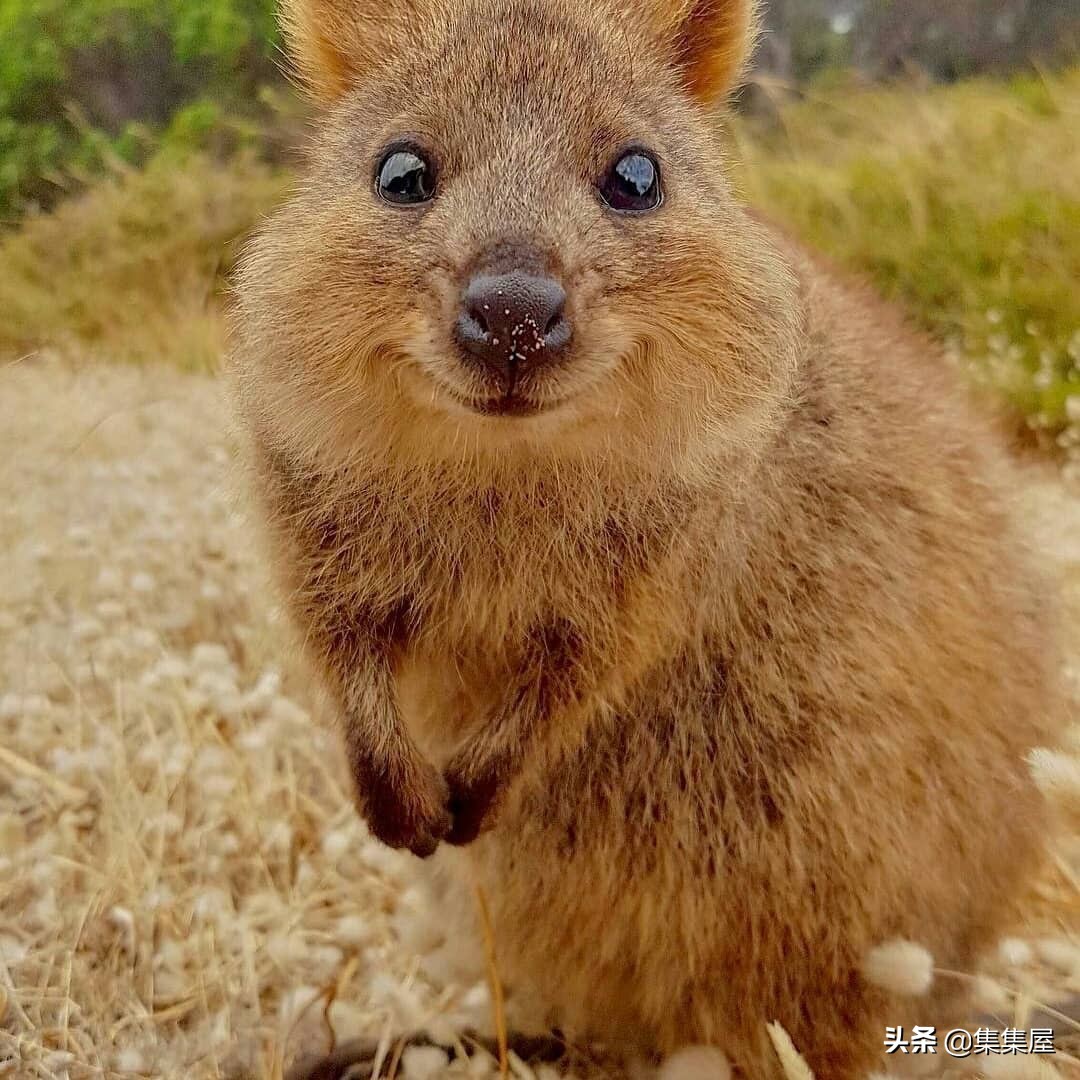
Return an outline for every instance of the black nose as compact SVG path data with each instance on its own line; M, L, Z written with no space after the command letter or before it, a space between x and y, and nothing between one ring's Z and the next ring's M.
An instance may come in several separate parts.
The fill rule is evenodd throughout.
M516 378L525 371L553 359L565 348L571 337L571 325L565 314L566 293L554 278L537 276L520 271L496 275L480 274L472 280L463 297L463 311L457 323L457 337L463 348L510 390Z

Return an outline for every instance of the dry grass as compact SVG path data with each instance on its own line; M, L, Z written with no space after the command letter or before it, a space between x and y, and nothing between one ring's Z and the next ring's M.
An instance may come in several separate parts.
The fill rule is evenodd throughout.
M481 954L462 962L427 919L410 860L374 844L353 814L337 743L312 717L318 711L303 678L288 668L250 537L228 491L230 448L220 390L215 381L158 368L68 366L43 360L0 371L0 392L8 421L0 445L6 501L0 508L0 542L6 554L0 586L0 718L5 732L0 781L0 1077L277 1078L296 1051L357 1034L385 1035L432 1022L445 1036L470 1026L491 1029L492 1008ZM1072 752L1040 759L1040 774L1067 816L1056 860L1027 914L996 973L1040 1000L1080 985L1080 730L1073 730ZM1044 547L1065 562L1074 642L1080 643L1080 502L1049 479L1032 486L1033 525L1043 531ZM404 1058L409 1075L451 1072L437 1052ZM469 1065L473 1075L495 1074L497 1063L481 1054ZM1080 648L1072 653L1073 679L1080 693Z
M161 154L143 170L122 170L60 205L54 213L25 221L21 228L0 238L0 356L15 356L49 349L117 361L170 363L183 370L206 371L216 368L224 341L223 287L244 235L278 200L288 181L251 157L240 156L224 165L202 156Z
M841 265L868 278L967 361L973 376L1011 404L1047 444L1056 439L1080 467L1080 167L1080 68L1056 76L1018 78L1009 83L975 80L948 87L859 88L852 85L808 91L804 100L781 103L769 122L742 122L733 128L743 166L740 181L749 200Z

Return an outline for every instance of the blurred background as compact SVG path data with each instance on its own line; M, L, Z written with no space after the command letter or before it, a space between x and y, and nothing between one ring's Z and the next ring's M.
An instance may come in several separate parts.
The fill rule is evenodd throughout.
M1022 430L1047 449L1076 452L1080 339L1080 0L770 0L752 83L741 95L732 133L740 152L740 182L749 199L899 301L996 395ZM47 347L142 361L161 358L195 370L213 366L221 348L219 299L241 235L284 191L303 132L303 110L287 81L271 0L0 0L0 353L20 355Z
M449 1033L490 1027L492 1004L484 971L462 968L413 884L411 861L374 843L356 817L339 747L279 625L252 534L230 483L234 450L218 369L227 344L228 280L247 233L284 197L296 172L309 118L286 76L270 0L0 0L0 553L0 1075L65 1080L105 1076L280 1080L294 1055L360 1034L384 1037L439 1021ZM1002 414L1029 461L1019 495L1039 547L1061 569L1067 640L1066 670L1080 714L1080 499L1070 477L1080 480L1080 0L771 0L752 79L722 122L730 139L736 181L747 200L902 307ZM1080 986L1080 726L1062 751L1041 751L1033 769L1061 812L1053 861L980 979L982 1008L1007 1011L1015 1000L1050 1001ZM440 1050L412 1080L452 1075ZM493 1062L473 1057L468 1076L494 1076Z

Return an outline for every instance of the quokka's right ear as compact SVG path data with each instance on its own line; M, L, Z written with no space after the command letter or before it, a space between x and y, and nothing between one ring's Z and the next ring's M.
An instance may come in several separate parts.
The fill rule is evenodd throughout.
M313 98L321 104L331 104L350 88L382 57L393 51L395 41L407 35L416 0L281 0L280 20L297 75Z

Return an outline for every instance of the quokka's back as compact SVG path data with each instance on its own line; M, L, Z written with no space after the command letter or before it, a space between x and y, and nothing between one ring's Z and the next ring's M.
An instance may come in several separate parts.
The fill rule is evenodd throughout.
M282 587L313 662L339 706L360 810L379 839L433 859L449 897L469 875L454 847L466 846L492 905L500 972L510 989L541 1003L531 1020L656 1054L698 1042L723 1049L747 1078L778 1075L765 1023L781 1022L823 1080L861 1077L877 1061L886 1025L945 1022L962 1008L953 982L913 1001L865 977L867 952L897 938L919 943L946 969L970 970L1038 865L1043 814L1024 757L1051 736L1061 715L1049 602L1006 501L1013 468L936 353L881 306L843 285L738 206L709 111L736 79L753 36L750 0L648 3L488 0L290 0L286 19L299 69L323 108L308 170L295 195L253 243L241 274L236 396ZM471 900L456 901L467 930Z

